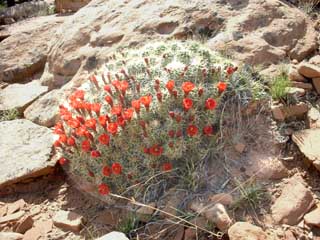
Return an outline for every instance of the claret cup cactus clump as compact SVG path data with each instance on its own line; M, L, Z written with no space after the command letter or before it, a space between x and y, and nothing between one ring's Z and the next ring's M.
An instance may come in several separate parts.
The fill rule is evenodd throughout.
M68 102L60 106L61 121L55 125L54 131L57 135L55 146L57 151L63 154L59 161L64 166L74 175L94 185L96 194L105 196L111 193L139 197L145 188L152 192L152 186L156 181L167 182L166 186L179 181L190 159L196 165L207 153L209 149L214 147L215 135L216 110L219 103L219 99L228 86L228 80L236 69L229 60L223 58L196 42L177 42L173 41L165 43L153 43L142 48L136 49L121 50L110 57L104 67L94 73L87 82L71 95Z

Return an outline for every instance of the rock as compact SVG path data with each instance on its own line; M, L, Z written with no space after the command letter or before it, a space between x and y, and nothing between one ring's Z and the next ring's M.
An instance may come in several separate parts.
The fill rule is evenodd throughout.
M208 39L207 45L215 50L227 50L236 60L252 64L279 64L287 55L300 61L317 48L317 34L309 20L301 11L286 4L279 0L267 0L262 2L258 0L247 1L236 7L230 7L230 4L223 4L219 1L209 2L204 0L194 1L187 5L184 1L172 1L168 0L152 1L133 0L126 3L114 0L107 1L103 0L92 0L89 4L80 9L77 13L71 16L53 36L52 46L43 77L45 82L53 85L62 79L70 81L77 80L76 75L93 70L105 63L107 57L120 46L131 46L142 45L147 41L158 41L175 38L184 39L196 35L204 35Z
M203 212L205 217L210 221L216 225L218 229L219 229L224 232L226 232L230 226L232 222L225 208L222 204L218 203L219 204L216 204L212 207L208 209L207 209Z
M231 205L234 201L233 197L231 197L233 196L227 193L217 193L219 194L215 194L209 197L210 203L214 204L219 203L225 206Z
M61 210L55 214L53 218L53 223L55 226L64 230L67 231L79 232L82 229L83 225L82 226L83 221L83 217L73 212Z
M230 240L268 240L268 237L266 233L259 227L253 225L247 222L237 222L229 228L228 233Z
M317 93L320 94L320 78L313 78L312 81L314 87Z
M21 240L23 239L23 235L19 233L9 232L0 232L0 239L3 240Z
M16 201L15 202L8 205L8 207L7 214L11 214L17 212L18 210L22 210L22 208L24 208L26 204L26 202L22 199Z
M234 147L237 152L241 153L245 150L246 146L245 144L241 143L237 143Z
M99 212L97 217L95 220L95 222L106 225L117 226L122 216L120 210L112 208L111 208Z
M36 227L34 227L30 229L24 234L23 239L24 240L40 240L42 235L40 229Z
M0 122L0 136L1 134L0 143L0 161L1 165L0 174L0 188L6 185L18 182L28 178L35 177L52 172L55 162L50 161L50 157L52 149L52 145L54 141L52 132L50 129L36 125L28 120L21 119L17 120Z
M137 217L140 221L147 222L149 221L153 214L155 210L151 208L147 207L141 207L136 211ZM151 203L149 204L148 205L154 208L156 207L156 203Z
M112 231L114 232L111 232L95 240L129 240L124 233L120 232Z
M19 220L23 215L24 217L25 212L23 211L19 211L19 212L4 216L5 217L0 217L0 224L10 222L15 222Z
M311 161L314 166L320 171L320 128L315 128L317 129L309 129L303 130L296 132L292 135L292 139L297 145L302 153L307 157L309 161Z
M275 201L271 208L272 216L276 224L282 224L293 225L298 224L301 219L302 219L304 215L315 203L312 193L309 189L305 187L301 178L296 177L292 177L284 187L281 194Z
M313 56L313 57L309 59L309 63L312 64L320 66L320 55L317 55Z
M303 62L298 65L298 72L302 75L308 78L316 78L320 77L320 66L316 66L316 65L305 62Z
M208 220L206 218L199 216L201 217L197 217L191 220L190 221L190 222L198 227L206 229L211 230L209 229L208 228ZM185 228L184 239L185 240L193 240L197 238L197 236L201 230L197 229L199 230L197 230L193 228L187 228L186 230ZM196 232L198 231L198 233Z
M320 113L316 108L312 107L308 112L307 117L307 127L310 128L320 128Z
M68 11L75 12L77 11L84 6L90 2L92 0L55 0L55 8L57 13L61 13L68 12Z
M53 223L51 219L47 220L41 220L34 223L35 228L40 232L43 236L52 231L53 225Z
M320 227L320 209L319 207L305 215L304 218L305 223L310 226Z
M303 82L306 82L307 80L304 76L299 73L296 66L292 66L289 68L288 77L291 81Z
M62 100L63 100L63 92L60 90L56 89L51 91L45 95L41 97L29 106L24 112L24 114L25 118L37 124L48 127L52 127L58 121L59 117L58 110Z
M181 202L185 196L185 192L179 191L179 193L176 189L172 188L173 189L169 189L166 195L165 201L166 201L164 208L162 210L167 213L174 215L177 215L177 209L178 209ZM169 218L171 217L167 215L161 212L160 211L160 216L164 218Z
M292 87L301 88L307 90L312 90L313 88L312 84L303 82L298 82L292 81L291 84Z
M32 82L25 84L12 84L7 87L0 92L0 110L7 110L16 109L20 111L21 112L29 105L40 96L47 92L48 88L48 87L44 86L41 86L39 81L32 81Z
M28 216L24 216L26 217L21 218L16 225L14 231L15 229L15 232L23 234L31 228L32 228L33 224L34 221L33 221L32 217Z
M51 39L52 41L53 34L65 19L64 17L47 16L25 21L29 23L23 25L21 21L20 23L24 27L17 27L15 31L10 32L11 36L1 41L0 48L0 81L8 82L11 83L24 81L35 74L35 73L43 71L45 64L47 55L49 51L49 44ZM18 47L12 47L14 46L20 46Z
M300 103L293 105L283 106L285 105L281 104L271 106L271 109L274 119L279 121L283 121L286 119L294 117L300 117L307 113L309 108L307 104L303 102L300 102Z
M4 205L0 207L0 217L2 217L6 215L7 214L8 206L6 205Z
M286 87L287 94L291 96L301 97L305 95L306 91L302 88L292 87L288 87L287 89Z

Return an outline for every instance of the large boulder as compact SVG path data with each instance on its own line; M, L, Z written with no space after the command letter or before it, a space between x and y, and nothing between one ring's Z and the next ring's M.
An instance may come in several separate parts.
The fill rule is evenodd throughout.
M11 83L14 82L21 82L26 80L31 77L36 73L43 71L49 50L50 41L52 38L53 34L65 19L65 17L48 16L46 17L41 17L30 20L26 20L23 24L21 22L13 25L6 31L11 35L0 42L0 82L2 81Z
M23 180L27 178L41 176L39 175L47 174L53 170L54 162L50 160L52 151L53 137L52 131L48 128L39 126L27 120L21 120L17 120L0 122L0 162L1 166L0 173L0 187Z
M106 61L109 55L118 47L142 45L147 41L170 39L174 38L185 39L191 36L202 36L212 49L228 49L234 57L246 63L259 64L279 63L287 56L300 60L304 58L317 48L316 33L309 21L301 11L278 0L251 0L243 2L239 1L190 1L176 0L144 1L138 0L126 1L112 0L108 1L102 0L93 0L66 21L57 33L48 60L47 67L43 76L43 82L53 87L61 87L61 78L72 79L79 72L87 71L91 72Z

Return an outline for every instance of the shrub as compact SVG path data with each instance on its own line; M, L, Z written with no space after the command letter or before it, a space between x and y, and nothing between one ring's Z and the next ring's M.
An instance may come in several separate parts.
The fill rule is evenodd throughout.
M288 93L288 89L291 85L290 81L288 78L287 74L283 73L274 78L271 83L271 95L274 100L285 100L285 97L286 99Z
M61 165L65 166L72 174L97 186L95 192L104 196L110 193L124 194L137 197L144 197L144 190L156 182L165 182L168 186L184 172L187 161L192 161L196 166L207 153L210 148L214 147L216 130L214 126L216 118L215 112L219 103L219 99L227 87L227 82L236 69L232 65L230 61L223 58L196 42L174 42L149 44L141 49L123 49L111 56L104 68L92 75L89 81L74 92L69 98L69 102L60 106L60 113L62 121L55 126L54 130L58 138L54 145L63 156L59 161Z

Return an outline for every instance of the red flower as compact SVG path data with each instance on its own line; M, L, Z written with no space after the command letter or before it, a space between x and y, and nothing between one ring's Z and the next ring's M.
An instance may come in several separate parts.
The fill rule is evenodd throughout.
M91 112L91 104L89 103L82 103L84 104L84 108L89 112Z
M162 170L164 171L168 171L172 170L172 164L170 163L164 163L162 166Z
M184 98L183 101L183 106L185 111L187 111L192 108L193 104L193 103L192 99L188 98Z
M213 130L212 126L205 126L203 129L203 133L206 135L212 135L213 131Z
M160 92L159 91L156 95L159 102L162 102L162 93Z
M205 103L205 108L209 110L213 110L216 106L217 104L215 100L211 98L208 98Z
M113 135L115 135L117 133L118 129L118 124L116 123L109 123L107 127L108 132L112 134Z
M101 156L101 154L98 150L94 150L92 151L91 152L91 157L96 158Z
M166 85L166 89L167 88L169 92L172 92L175 86L175 84L174 80L169 80Z
M123 129L125 127L126 123L125 119L121 116L118 116L117 121L118 125L122 127Z
M182 84L182 88L185 93L185 95L187 95L194 89L195 85L191 82L185 82Z
M198 95L201 97L202 96L204 91L203 88L199 88L198 91Z
M85 126L88 128L90 128L94 130L96 129L96 119L92 118L85 121Z
M163 147L160 146L156 144L157 145L153 145L150 149L150 154L154 156L160 156L163 152Z
M101 104L99 103L93 103L91 106L91 110L94 111L98 116L100 114L101 106Z
M88 174L90 177L94 177L94 173L92 171L88 170Z
M109 189L108 185L107 185L103 183L102 183L98 186L98 190L101 196L102 195L108 195L110 193L110 189Z
M129 85L129 83L128 82L124 80L125 81L121 81L120 84L120 86L119 87L122 93L125 94L126 91Z
M61 145L61 144L59 140L56 140L53 145L55 145L53 146L57 148L62 146Z
M63 134L62 133L59 137L59 142L62 143L66 144L67 142L67 136Z
M149 109L150 104L152 100L152 96L151 95L147 95L142 97L141 96L140 100L143 105L144 105L147 110Z
M168 133L168 135L172 138L174 138L175 134L175 131L174 130L170 130Z
M179 115L176 116L176 120L179 124L182 120L182 117Z
M111 110L111 114L116 115L120 115L122 111L122 106L120 105L116 105L114 106L113 106Z
M122 171L122 167L120 163L113 163L111 169L112 167L112 170L113 174L120 175Z
M104 166L102 170L102 173L103 175L108 177L109 176L113 173L112 172L110 168L111 167L105 166Z
M220 93L225 91L227 87L227 83L223 82L219 82L217 86L218 89Z
M198 128L194 125L189 125L187 129L187 132L188 136L192 137L196 135L197 135L198 131Z
M112 97L107 95L105 98L106 102L112 107L113 106L113 102Z
M90 151L91 147L90 141L89 140L85 140L83 141L81 146L83 151L88 152Z
M133 108L129 108L125 110L124 109L123 115L125 120L130 121L131 120L133 116L134 110Z
M102 127L106 127L106 124L108 120L108 117L106 115L103 115L99 116L98 120L100 124Z
M112 84L116 89L120 90L120 85L121 85L119 80L114 80L113 79Z
M238 68L236 67L229 66L226 70L227 74L230 75L234 73Z
M54 133L59 134L64 134L64 128L62 123L60 122L58 122L54 127Z
M140 111L140 100L132 100L131 104L133 108L134 108L137 113L141 112Z
M58 160L58 161L61 166L62 164L62 166L68 163L68 160L66 158L62 157Z
M85 132L87 131L86 127L83 125L76 129L76 132L75 132L77 136L85 136Z
M99 136L98 140L101 144L105 145L109 145L110 139L110 138L107 134L103 134Z
M79 120L75 119L71 118L73 119L68 120L67 123L68 126L75 129L76 127L77 129L80 125L80 124Z
M82 124L86 123L85 122L84 118L81 116L76 116L76 119Z
M109 85L105 85L104 88L104 90L110 94L112 94L111 86Z
M149 154L150 152L149 148L144 147L146 148L143 149L144 153Z
M173 148L174 147L174 143L172 142L171 142L168 144L170 148Z
M173 90L172 93L175 98L177 98L178 94L177 90Z
M83 100L84 98L85 93L84 90L76 90L73 94L73 95L76 99L80 99Z
M171 118L174 118L175 117L175 113L172 111L170 111L169 114Z
M69 137L67 140L67 144L70 146L74 146L75 144L75 139L73 137Z
M182 131L180 130L179 129L176 133L176 137L181 137L182 135Z

